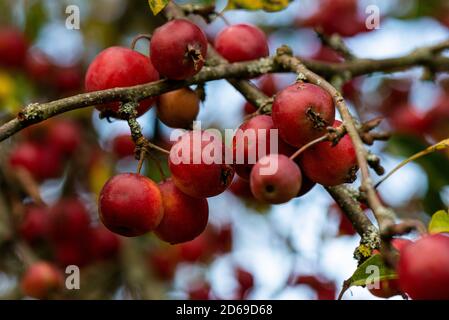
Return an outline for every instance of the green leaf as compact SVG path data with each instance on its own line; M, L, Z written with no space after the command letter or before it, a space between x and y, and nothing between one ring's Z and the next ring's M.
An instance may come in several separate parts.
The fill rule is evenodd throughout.
M279 11L285 9L289 4L292 0L229 0L227 6L225 10L241 9L252 10L262 10L266 11L271 12Z
M428 227L429 233L433 234L438 233L449 233L449 213L443 210L440 210L433 214L433 215Z
M339 296L339 300L346 291L353 286L365 286L370 284L374 284L375 282L385 280L396 279L397 275L395 271L387 267L384 262L380 254L375 254L362 263L356 270L353 275L349 279L345 281L341 292Z
M166 6L169 2L169 0L148 0L149 5L154 15L156 15L166 7Z

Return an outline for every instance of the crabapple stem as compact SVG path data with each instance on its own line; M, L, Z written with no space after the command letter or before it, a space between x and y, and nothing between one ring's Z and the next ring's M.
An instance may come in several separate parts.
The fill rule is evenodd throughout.
M133 38L131 44L130 43L130 48L133 50L135 50L135 47L137 43L140 39L148 39L146 40L151 41L151 34L139 34Z
M328 140L329 137L328 134L326 134L316 139L311 141L300 148L291 156L290 155L290 160L293 160L303 152L309 148L310 147L320 142Z

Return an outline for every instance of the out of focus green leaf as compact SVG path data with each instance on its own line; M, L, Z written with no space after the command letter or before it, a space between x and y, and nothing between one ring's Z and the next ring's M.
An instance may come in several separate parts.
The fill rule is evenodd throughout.
M166 7L166 6L169 2L169 0L148 0L149 5L154 15L156 15Z
M428 229L429 233L433 234L437 233L441 233L446 232L444 233L449 233L449 213L443 210L440 210L433 214L432 218L429 224Z
M253 10L262 10L266 11L271 12L279 11L285 9L289 4L291 0L229 0L227 5L226 10L240 9Z
M44 1L33 1L27 8L26 10L25 33L30 41L34 41L37 37L42 27L44 26L48 19L48 16Z

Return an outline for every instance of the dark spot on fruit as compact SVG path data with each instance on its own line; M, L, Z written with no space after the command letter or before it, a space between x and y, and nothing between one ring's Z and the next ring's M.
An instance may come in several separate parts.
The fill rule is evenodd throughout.
M269 193L273 193L275 191L275 187L272 185L267 185L265 188L265 190Z
M329 125L328 124L321 116L321 115L313 110L313 107L309 107L306 111L306 115L308 119L312 122L312 126L316 129L321 130L327 127Z
M355 181L357 177L356 172L357 174L358 168L358 166L356 165L354 166L352 166L348 172L347 176L345 178L345 182L347 183L351 183Z

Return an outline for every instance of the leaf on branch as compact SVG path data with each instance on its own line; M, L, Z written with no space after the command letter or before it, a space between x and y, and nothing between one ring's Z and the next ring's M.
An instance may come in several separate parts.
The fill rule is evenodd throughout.
M400 163L393 169L383 178L376 184L376 188L378 186L398 170L407 164L417 159L434 152L449 148L449 138L441 141L431 146L430 146L424 150L417 153L408 158Z
M149 5L154 15L156 15L164 9L169 2L169 0L148 0Z
M340 298L346 290L353 286L361 286L374 285L378 282L384 280L396 279L397 277L395 270L387 267L384 262L380 254L375 254L369 258L359 266L350 278L346 280L341 293L340 294Z
M292 0L229 0L225 10L243 9L248 10L263 10L269 12L281 11L287 7Z
M433 214L433 215L429 224L428 229L428 230L430 234L441 233L449 233L449 213L443 210L440 210Z

